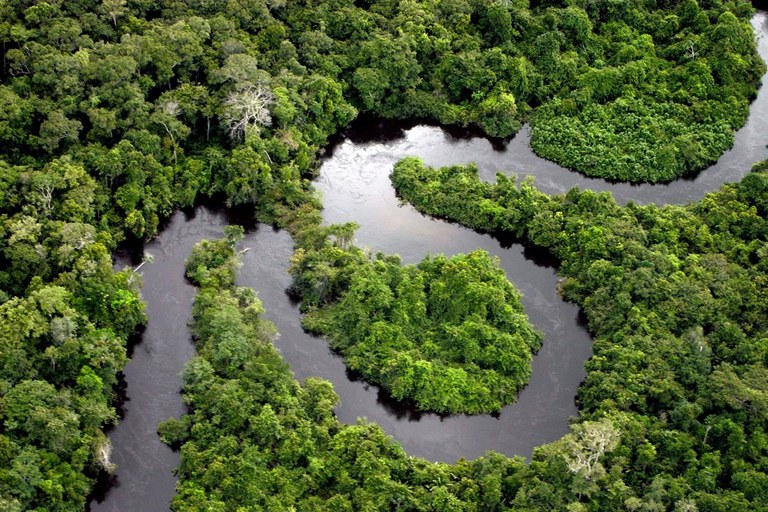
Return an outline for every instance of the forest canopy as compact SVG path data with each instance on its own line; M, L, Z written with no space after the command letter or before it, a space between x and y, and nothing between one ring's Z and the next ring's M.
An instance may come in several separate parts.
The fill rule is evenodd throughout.
M539 193L529 181L520 185L500 174L495 185L480 181L473 167L428 168L414 158L398 163L392 178L400 193L421 209L487 230L510 230L525 243L549 249L561 263L563 294L583 307L596 338L586 380L579 392L581 416L561 440L535 449L531 463L494 454L452 465L431 463L407 455L374 424L342 425L331 414L337 398L328 384L314 377L299 385L269 342L270 328L257 316L263 311L250 290L234 288L235 238L199 244L187 265L189 275L201 286L194 312L199 357L190 362L185 373L185 398L192 412L180 420L170 420L159 429L166 442L181 444L180 484L173 510L236 509L242 506L312 510L762 510L768 503L764 490L766 460L768 329L765 318L768 233L768 165L761 164L739 184L729 185L688 206L618 206L608 194L575 189L557 197ZM304 246L340 249L354 226L313 227L293 232ZM342 236L336 245L323 244L333 231Z
M296 190L273 191L285 180L294 183L311 172L311 161L330 136L362 112L395 119L421 118L444 124L475 125L492 137L509 137L530 119L533 149L543 156L587 174L628 181L669 181L710 164L733 143L733 131L741 126L765 66L757 54L749 19L753 10L746 1L697 0L627 2L623 0L546 2L457 0L434 2L408 0L288 2L278 0L193 2L136 0L23 2L13 0L0 3L1 76L0 85L0 155L10 163L39 165L60 154L72 154L100 184L100 192L119 198L115 211L104 212L109 225L140 238L150 237L169 208L193 204L196 195L225 194L230 205L262 201L274 194L291 200Z
M768 318L765 313L768 302L768 162L759 163L740 183L729 185L688 206L617 206L610 194L572 189L566 195L550 196L537 191L530 179L517 186L514 179L499 173L495 185L479 180L476 166L452 166L433 170L414 157L399 161L390 177L400 196L422 212L450 219L483 231L506 232L529 244L549 250L560 262L561 294L582 307L594 336L593 356L586 364L587 376L578 393L581 420L614 416L614 426L624 432L615 454L597 481L569 462L568 469L588 478L587 488L569 491L588 494L590 507L612 509L605 500L622 474L621 484L646 492L643 498L624 500L626 509L644 509L675 496L693 510L761 510L768 504L762 483L766 481L768 414ZM530 508L550 508L528 494ZM538 457L550 452L556 444L538 449Z
M303 298L303 307L308 310L302 322L309 331L328 336L331 347L342 354L348 367L372 382L382 385L395 399L412 401L418 409L446 413L473 413L497 411L514 400L518 391L530 378L532 353L539 348L542 335L533 328L523 310L519 295L495 260L482 250L451 257L429 256L417 265L401 266L399 258L378 254L372 261L357 247L344 248L327 243L318 251L299 250L292 261L293 291ZM328 290L341 288L338 298L324 297L313 303L318 286Z
M354 425L341 424L332 413L338 398L329 382L309 377L302 385L297 382L271 342L271 327L259 317L263 310L252 290L233 286L237 256L232 238L198 243L187 263L188 276L200 287L193 309L195 340L199 355L188 363L184 372L184 398L191 412L179 420L171 419L160 426L160 434L167 443L181 444L178 493L171 506L177 511L260 509L279 510L341 511L405 509L410 510L495 510L502 496L502 478L512 478L526 466L521 458L510 459L495 455L472 462L461 461L458 465L434 464L408 455L377 426L361 421Z
M318 200L309 184L324 146L359 113L478 127L491 137L509 137L530 120L533 146L539 154L585 173L628 181L667 181L710 164L731 144L764 69L748 22L754 9L745 0L554 1L406 0L354 1L0 0L0 396L0 509L14 511L82 510L97 473L112 470L104 428L115 421L117 374L126 362L127 339L146 321L135 272L113 270L110 256L120 243L150 240L172 210L209 198L253 207L260 219L289 229L304 250L323 244ZM562 259L563 293L586 309L596 340L587 380L579 394L583 415L562 440L538 449L530 465L496 455L448 467L410 458L373 425L342 426L331 415L336 398L327 383L314 380L298 385L268 341L268 327L257 318L261 308L251 292L230 287L230 250L238 235L195 253L190 275L202 288L196 314L200 354L184 377L192 415L163 430L169 441L193 443L184 450L176 510L235 509L256 503L306 509L607 509L749 510L767 507L765 330L766 190L764 169L688 208L617 207L608 196L578 191L554 198L501 178L495 187L475 181L470 168L451 170L463 183L440 178L441 196L418 185L432 175L413 162L399 166L399 190L426 212L449 216L477 228L508 231Z

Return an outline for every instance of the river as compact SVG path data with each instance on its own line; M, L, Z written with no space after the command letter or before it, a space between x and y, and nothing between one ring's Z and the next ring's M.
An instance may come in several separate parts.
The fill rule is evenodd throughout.
M353 123L343 139L328 151L315 186L323 193L324 223L355 221L361 225L355 242L377 251L400 254L405 263L418 262L428 253L454 254L482 248L499 257L503 270L522 293L524 307L534 325L545 333L542 348L534 358L532 378L517 400L495 416L442 416L409 410L390 399L386 393L348 373L340 357L330 352L326 340L303 333L298 308L284 292L291 282L286 269L294 247L288 234L263 225L249 226L238 284L255 288L280 333L275 343L300 380L312 375L330 379L342 401L336 411L340 420L351 424L361 416L377 423L411 454L435 461L452 462L461 457L474 458L489 450L529 457L534 447L560 438L567 430L567 420L578 412L573 398L584 375L583 363L591 355L591 341L577 307L562 301L556 292L557 271L545 255L446 222L425 217L409 206L400 206L387 177L395 161L413 154L432 166L476 162L484 179L493 180L497 172L534 176L536 186L548 193L562 192L574 186L612 192L619 202L686 203L744 176L754 162L768 158L768 94L764 86L752 104L747 124L737 132L734 146L716 164L695 176L664 185L613 184L574 173L536 156L530 149L527 127L503 147L461 131L421 125L411 126L375 121ZM121 423L108 434L114 446L113 461L119 466L114 476L99 485L90 502L91 511L167 511L176 480L172 472L179 462L179 455L162 444L155 433L158 422L185 412L179 394L181 370L194 351L187 326L195 290L183 277L183 262L198 239L222 236L225 224L249 222L222 210L201 207L193 211L175 213L155 240L144 248L155 260L142 268L144 287L142 293L150 320L124 371L126 386ZM768 61L767 14L761 10L753 19L761 56ZM116 265L137 264L125 254Z

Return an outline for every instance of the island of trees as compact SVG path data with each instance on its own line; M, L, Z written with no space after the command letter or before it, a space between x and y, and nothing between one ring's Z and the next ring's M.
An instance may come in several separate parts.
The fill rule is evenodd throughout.
M519 389L530 377L532 352L539 348L541 336L528 322L517 292L494 260L484 250L448 258L443 256L429 257L417 265L401 266L399 259L378 254L372 261L360 248L326 242L318 249L300 248L293 260L294 290L302 299L302 306L308 311L303 321L307 330L328 336L331 347L342 354L349 368L359 372L369 381L380 384L397 400L410 399L419 409L447 413L495 412L514 400Z
M169 213L205 198L253 208L259 219L290 230L297 242L296 289L308 310L307 326L327 333L352 366L425 408L466 407L470 412L498 409L527 378L527 364L538 343L513 290L486 256L435 257L410 268L391 256L369 257L349 244L350 226L324 227L310 181L327 141L362 111L388 118L425 118L439 123L478 127L492 137L508 137L530 120L535 151L577 171L617 180L668 181L712 163L731 144L763 72L748 21L754 9L745 0L448 1L389 0L351 1L5 0L0 9L0 511L81 511L98 472L112 470L104 428L115 421L116 375L126 362L126 340L146 321L135 271L113 272L110 254L122 243L150 240ZM315 378L297 384L273 347L255 295L232 284L236 230L195 250L187 271L200 290L194 313L198 354L185 373L185 395L191 413L160 428L165 439L183 450L176 510L298 509L303 510L663 510L742 511L768 508L768 348L766 280L768 188L764 163L744 179L686 207L619 206L607 195L575 190L554 198L500 176L496 185L481 183L471 167L430 170L414 159L400 162L392 177L402 197L426 213L447 217L479 230L511 232L525 243L545 248L561 261L562 294L585 308L596 343L578 399L581 411L565 438L537 449L531 463L494 454L449 466L409 457L374 424L342 425L332 415L336 398L329 384ZM481 392L469 408L441 391L423 397L396 372L380 374L379 357L407 367L407 356L417 368L443 368L450 379L462 369L468 379L505 379L504 396ZM462 266L506 301L456 318L456 304L429 310L451 279L445 268ZM322 290L300 264L335 255L346 252L334 290ZM379 322L353 340L347 326L366 313L353 299L367 285L391 303L368 304ZM382 354L365 351L365 341L399 330L409 342ZM396 303L423 297L426 315L404 321ZM515 350L488 366L472 342L487 350ZM444 333L466 344L455 353L438 344Z

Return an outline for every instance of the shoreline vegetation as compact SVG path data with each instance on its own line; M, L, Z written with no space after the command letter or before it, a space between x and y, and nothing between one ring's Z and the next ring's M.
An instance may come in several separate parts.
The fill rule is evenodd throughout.
M754 11L748 2L720 0L557 2L451 0L439 3L413 0L286 2L282 0L249 1L93 0L32 2L13 0L0 3L0 343L0 508L8 511L81 511L98 472L112 469L104 427L115 421L116 375L126 362L126 340L146 321L135 272L112 272L110 255L120 244L151 240L163 218L206 197L222 197L228 206L252 205L260 220L291 230L298 247L321 247L326 237L312 185L320 149L361 111L392 119L429 118L444 124L479 127L492 137L508 137L530 118L534 149L568 167L628 181L667 181L708 164L730 145L765 68L756 53L749 20ZM479 200L480 210L442 212L475 215L462 220L471 225L492 219L552 250L563 260L563 295L585 306L597 339L587 381L578 395L583 413L563 440L537 449L531 464L495 455L450 467L409 458L373 426L338 427L326 416L334 399L326 383L314 382L301 392L264 343L250 347L258 302L246 292L231 291L221 321L243 322L231 341L232 354L209 355L245 364L258 348L278 370L254 376L253 387L233 391L238 407L251 395L279 401L261 406L252 427L265 445L290 444L279 458L257 449L245 453L238 479L225 479L226 465L213 454L236 454L241 445L234 435L219 438L203 428L241 427L236 407L215 413L199 428L201 460L188 450L176 510L199 510L198 501L223 511L261 486L286 509L306 498L307 509L511 509L747 510L767 507L765 317L765 290L765 174L762 169L685 208L616 207L606 195L575 191L559 198L547 198L525 185L498 204L457 169ZM332 457L313 458L305 445L313 429L334 429ZM203 288L226 287L222 276L204 272ZM293 408L303 393L313 396L303 408ZM279 419L295 411L307 421Z
M516 186L515 179L499 173L495 185L480 180L476 166L454 166L432 169L413 157L398 161L390 178L399 196L423 213L455 221L476 230L510 233L524 243L547 249L560 261L561 295L583 307L594 340L593 355L586 364L587 378L579 389L578 400L581 419L611 417L616 428L633 435L622 438L617 451L636 464L626 476L646 491L683 468L687 469L674 478L696 509L719 510L725 503L743 510L762 509L765 498L752 487L766 474L760 468L766 461L765 434L768 423L768 320L764 314L768 300L765 285L768 281L768 162L761 162L739 183L725 185L701 200L684 206L618 206L610 194L576 189L555 197L538 192L529 179ZM709 488L718 490L717 498L698 487L696 478L715 472ZM624 506L643 508L642 502L628 499ZM621 461L611 459L621 467L617 474L628 471ZM543 447L535 452L534 460L548 449ZM613 485L610 476L601 485Z
M165 442L181 446L180 482L172 506L175 511L235 510L241 507L276 510L387 510L392 508L436 510L474 510L479 505L490 511L499 506L501 479L526 466L521 457L510 459L497 455L455 465L428 462L408 455L379 427L361 420L355 425L343 425L332 413L338 398L329 382L311 377L300 385L271 343L272 327L258 316L264 311L252 289L235 287L237 227L230 227L227 239L199 242L187 263L187 275L200 288L193 309L195 339L198 355L188 363L184 372L184 399L192 412L179 419L171 419L160 426L159 433Z
M548 248L561 260L562 294L583 306L595 337L595 354L588 364L588 376L579 393L581 418L561 440L535 449L531 463L491 453L475 460L433 464L406 454L374 424L341 425L331 414L337 398L328 383L312 377L301 387L269 343L270 330L256 318L262 310L252 291L234 288L235 238L198 244L187 266L190 277L202 288L195 306L195 331L200 354L185 370L185 397L192 415L167 421L159 430L165 441L182 447L181 481L173 510L232 509L242 506L312 510L461 510L602 509L760 510L763 506L766 410L767 325L764 315L768 269L762 256L768 246L768 163L758 164L748 177L687 206L617 206L609 195L574 189L559 197L539 193L527 182L518 187L509 178L493 185L480 181L471 166L430 169L411 157L400 162L393 173L393 184L420 209L479 228L498 230L512 217L524 242ZM355 226L328 226L325 232L351 233ZM603 240L587 243L581 238L598 236ZM324 398L307 402L307 393ZM523 210L535 212L527 221ZM444 209L449 204L465 211Z

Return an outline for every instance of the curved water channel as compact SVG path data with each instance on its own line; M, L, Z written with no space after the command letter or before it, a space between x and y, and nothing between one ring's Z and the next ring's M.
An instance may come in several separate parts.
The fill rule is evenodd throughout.
M477 162L485 179L492 180L498 171L535 176L535 185L549 193L562 192L574 186L612 192L620 202L684 203L697 199L723 184L742 178L754 162L768 158L768 92L763 87L752 105L748 123L737 133L735 145L715 165L692 178L665 185L612 184L576 174L536 156L529 148L527 128L504 147L496 147L485 139L435 127L419 125L408 128L390 123L358 122L346 132L344 140L329 151L315 185L323 193L324 223L355 221L361 225L355 241L376 251L400 254L406 263L418 262L428 253L454 254L482 248L499 257L503 270L523 294L523 306L534 324L545 333L543 345L533 361L533 376L516 403L508 406L497 416L442 416L417 412L399 405L379 389L349 374L340 358L330 351L324 339L311 336L301 330L298 308L284 293L290 282L286 267L294 246L288 234L265 226L250 226L242 246L251 249L244 254L238 284L255 288L280 333L275 343L300 380L312 375L330 379L342 401L336 412L340 420L351 424L361 417L376 422L411 454L432 460L452 462L461 457L474 458L491 449L509 455L529 456L535 446L556 440L567 431L567 420L578 412L573 397L585 374L583 363L591 353L591 341L576 306L563 302L556 292L557 277L553 264L545 255L443 221L431 219L398 202L387 177L394 163L404 156L417 155L433 166ZM95 492L89 508L94 511L168 511L176 480L172 472L179 462L178 454L163 445L155 433L158 422L185 412L179 396L180 374L186 361L194 354L187 324L195 291L183 277L183 262L198 239L222 236L226 223L248 224L247 217L234 218L232 212L202 207L190 212L177 212L145 250L154 256L154 262L143 267L143 294L150 320L125 369L126 393L121 424L110 432L118 471ZM763 10L753 18L761 56L768 61L768 20ZM135 264L127 255L118 259L117 266Z

